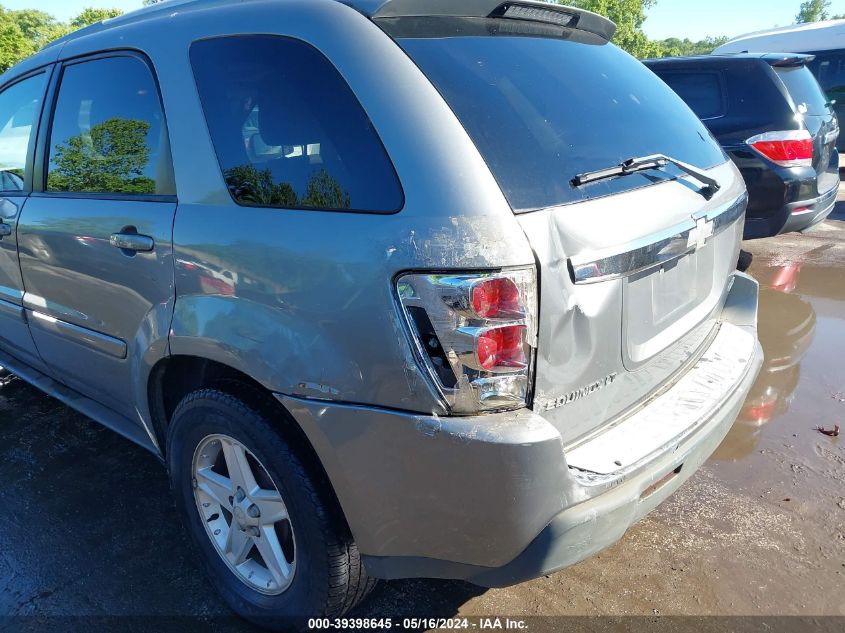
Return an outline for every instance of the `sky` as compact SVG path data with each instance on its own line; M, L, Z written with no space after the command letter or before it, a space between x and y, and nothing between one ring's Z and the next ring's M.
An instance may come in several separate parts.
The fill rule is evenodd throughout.
M709 36L726 35L732 37L753 31L792 24L802 0L658 0L656 5L649 12L644 28L649 37L656 39L675 37L699 40ZM0 4L9 9L36 8L46 11L65 21L87 6L102 7L114 7L127 11L141 7L142 0L0 0ZM832 0L830 14L845 14L845 0Z

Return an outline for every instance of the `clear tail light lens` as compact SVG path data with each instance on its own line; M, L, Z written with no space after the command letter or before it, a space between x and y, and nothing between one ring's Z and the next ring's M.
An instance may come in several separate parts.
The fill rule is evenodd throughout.
M423 364L452 412L456 414L466 414L522 408L529 404L532 369L537 337L536 326L537 301L536 272L532 268L499 272L460 275L410 274L400 277L397 282L397 291L412 339Z
M807 167L812 166L814 147L812 136L807 130L792 130L794 131L770 132L758 135L748 139L746 143L765 158L783 167Z

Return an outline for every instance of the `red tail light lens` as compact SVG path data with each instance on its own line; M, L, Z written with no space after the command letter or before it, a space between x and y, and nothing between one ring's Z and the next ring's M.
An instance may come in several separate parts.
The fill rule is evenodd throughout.
M781 166L790 167L811 166L812 162L814 149L813 140L809 132L805 130L798 131L770 132L747 139L746 143L765 158Z
M471 290L471 300L474 312L480 318L489 319L513 317L521 313L519 302L519 289L513 280L505 277L481 281L474 285Z
M397 293L418 355L452 413L459 414L473 414L489 411L517 409L529 405L530 396L532 361L537 339L536 313L537 309L536 273L533 267L506 271L447 275L412 273L401 277L397 283Z
M489 371L500 368L515 369L521 369L526 367L526 359L524 343L526 330L526 326L507 326L483 331L479 335L477 340L476 351L479 363L482 368Z

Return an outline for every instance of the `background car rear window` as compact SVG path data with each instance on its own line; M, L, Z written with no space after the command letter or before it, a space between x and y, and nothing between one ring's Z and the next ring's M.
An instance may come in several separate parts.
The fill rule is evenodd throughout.
M804 104L807 108L807 114L818 116L823 116L829 114L828 100L817 79L806 66L797 67L776 67L775 71L787 88L796 105Z
M278 36L247 36L198 41L191 48L191 60L209 129L229 191L238 204L253 206L393 213L403 206L403 194L393 167L367 116L346 82L328 60L313 47L303 42Z
M669 71L657 73L690 107L700 119L712 119L725 115L724 100L720 81L717 73L707 72L673 72Z
M135 56L103 58L74 64L64 68L51 130L50 161L47 184L48 192L62 192L129 195L175 195L163 115L157 87L147 64Z
M530 24L519 24L519 34L510 34L504 21L450 20L442 30L431 29L432 37L399 37L399 42L448 101L481 152L514 210L526 212L649 186L679 172L671 168L642 172L575 188L570 182L578 174L615 166L631 158L661 153L702 168L711 168L728 160L703 124L671 89L642 64L613 45L587 33L565 29L561 37L530 36ZM473 35L483 29L488 35Z
M41 111L41 105L46 85L46 74L42 73L18 82L0 92L0 191L6 193L21 192L24 188L25 168L34 125Z

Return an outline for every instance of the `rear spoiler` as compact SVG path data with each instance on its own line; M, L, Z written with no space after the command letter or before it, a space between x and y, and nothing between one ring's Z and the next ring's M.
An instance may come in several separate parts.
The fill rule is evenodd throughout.
M762 58L773 67L794 67L807 65L815 59L815 55L795 54L768 54Z
M509 19L538 22L563 26L589 32L609 41L615 33L617 27L611 20L587 10L532 0L340 0L374 20L407 17L464 17Z

